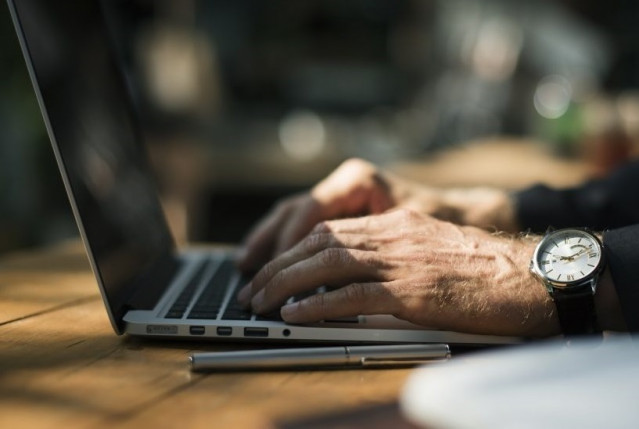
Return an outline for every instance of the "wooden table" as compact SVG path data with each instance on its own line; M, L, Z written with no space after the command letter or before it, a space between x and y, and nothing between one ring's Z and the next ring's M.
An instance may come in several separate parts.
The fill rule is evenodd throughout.
M519 190L538 183L560 188L578 185L588 178L592 172L592 168L582 158L563 158L553 155L547 145L537 141L503 137L474 141L433 154L426 154L410 159L406 159L392 163L389 168L401 176L413 179L420 183L443 188L460 187L488 186L511 190Z
M303 371L203 374L191 373L186 359L192 350L227 350L247 345L182 342L163 342L116 336L111 327L82 247L77 241L46 249L12 254L0 259L0 427L71 427L75 428L126 427L138 428L213 427L252 428L335 413L395 401L411 369L375 370ZM451 186L489 185L515 189L541 180L560 187L582 181L587 172L580 161L556 160L536 144L513 144L507 140L466 146L428 159L396 164L392 169L430 185ZM368 417L383 428L374 412ZM390 426L397 428L402 424L400 419Z
M409 374L409 369L375 370L302 371L205 374L191 373L186 358L192 350L221 350L247 346L227 344L217 345L188 342L157 342L129 337L119 337L113 332L81 244L72 242L41 250L16 253L0 258L0 428L31 427L97 428L106 427L130 428L216 427L243 428L266 427L271 424L394 401Z

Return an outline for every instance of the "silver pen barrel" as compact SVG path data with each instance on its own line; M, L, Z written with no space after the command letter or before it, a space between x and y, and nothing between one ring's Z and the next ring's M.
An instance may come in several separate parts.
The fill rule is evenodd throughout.
M447 344L405 344L403 345L342 346L278 349L201 353L193 353L190 358L192 370L219 370L263 369L360 365L361 366L403 366L416 365L434 360L442 360L450 358L450 351Z
M194 353L190 358L192 370L213 369L217 370L230 369L263 369L287 367L320 366L329 365L333 366L346 365L348 361L344 347L327 347L323 348L304 348L239 351L212 353Z

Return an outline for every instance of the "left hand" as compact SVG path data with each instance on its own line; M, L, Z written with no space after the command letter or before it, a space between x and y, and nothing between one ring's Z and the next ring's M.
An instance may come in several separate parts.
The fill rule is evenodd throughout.
M388 314L428 327L464 332L503 335L546 336L559 333L559 326L552 301L543 287L528 271L529 261L536 243L530 240L494 235L474 227L462 227L405 209L401 209L387 213L358 218L321 222L298 244L264 266L239 295L239 301L259 313L268 313L282 306L289 297L313 290L323 285L332 288L329 292L313 295L298 302L281 307L281 314L285 321L292 323L304 323L357 315Z

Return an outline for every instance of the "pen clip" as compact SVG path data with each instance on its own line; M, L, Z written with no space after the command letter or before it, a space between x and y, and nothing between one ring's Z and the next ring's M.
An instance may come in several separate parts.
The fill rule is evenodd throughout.
M363 357L360 360L362 366L369 367L390 367L415 366L431 362L450 360L450 352L448 354L441 356L418 358L394 359L385 358Z

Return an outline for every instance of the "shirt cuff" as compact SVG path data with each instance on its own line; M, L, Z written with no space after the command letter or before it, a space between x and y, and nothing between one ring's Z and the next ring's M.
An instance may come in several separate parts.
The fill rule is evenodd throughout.
M540 184L513 194L517 219L522 230L527 230L537 233L543 233L547 231L549 227L557 228L581 226L576 224L573 209L567 201L563 194L544 185Z
M604 247L608 264L626 323L629 331L634 332L639 332L639 266L637 262L639 258L639 225L607 231L604 235Z

